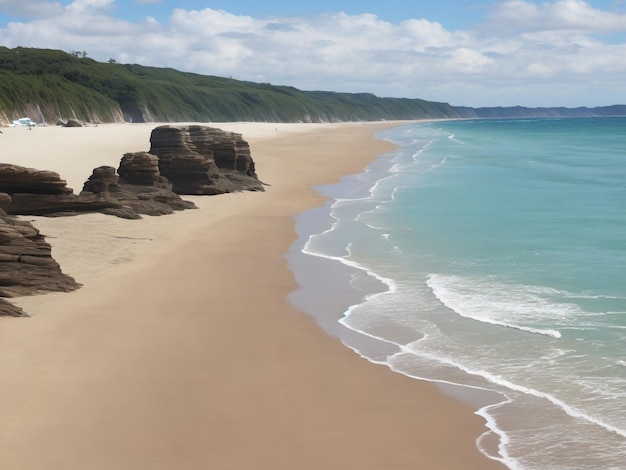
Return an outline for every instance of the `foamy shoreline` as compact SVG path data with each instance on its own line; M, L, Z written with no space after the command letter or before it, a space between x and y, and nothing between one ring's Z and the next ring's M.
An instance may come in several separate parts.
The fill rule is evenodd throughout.
M354 216L349 210L348 217L341 216L341 208L348 204L365 204L381 181L393 175L397 160L393 151L380 157L363 172L343 178L340 183L316 188L323 194L331 196L326 205L305 212L296 216L296 228L299 238L292 246L288 255L291 268L301 287L288 297L297 308L313 316L328 333L341 339L344 344L365 360L382 365L413 379L433 383L445 394L453 397L476 409L476 414L485 418L489 429L476 443L484 454L513 464L499 444L508 441L508 437L499 427L488 411L509 401L505 394L459 380L459 376L425 376L396 369L389 359L405 349L407 345L423 336L412 329L393 322L385 321L385 312L380 312L380 319L370 318L373 324L365 322L365 330L351 326L349 318L354 310L397 291L398 285L394 279L387 278L354 260L352 256L344 257L349 251L345 244L348 240L344 234L334 235L337 245L333 246L333 233L343 224L350 224ZM382 203L378 200L371 203L377 206ZM319 237L326 240L319 243Z
M311 188L357 172L391 146L372 137L373 130L390 124L297 124L215 123L210 125L242 134L250 144L260 179L270 184L265 193L241 193L211 198L193 198L200 209L133 222L94 214L61 219L31 218L53 246L53 254L65 271L85 285L79 292L24 298L17 302L33 317L3 321L0 337L0 378L4 396L0 401L0 420L7 425L0 432L0 463L7 468L39 469L94 468L273 468L416 468L504 468L480 454L474 442L485 429L483 421L467 406L441 395L432 385L414 381L364 361L323 332L307 317L300 314L284 299L297 287L283 255L295 239L293 216L320 203L324 199ZM77 191L96 165L117 165L124 152L147 150L150 130L157 125L132 124L70 129L56 128L8 129L0 141L7 162L56 171Z

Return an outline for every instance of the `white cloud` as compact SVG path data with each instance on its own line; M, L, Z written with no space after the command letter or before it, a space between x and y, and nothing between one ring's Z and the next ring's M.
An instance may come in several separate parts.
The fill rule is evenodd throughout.
M201 10L174 9L168 21L161 23L151 17L134 24L111 16L113 0L76 0L56 13L55 17L10 24L0 31L0 44L12 47L25 46L87 51L89 57L103 61L114 58L119 62L171 67L181 70L253 81L289 85L308 90L316 89L353 92L372 92L380 96L414 97L449 102L458 105L568 105L626 103L626 44L622 42L605 43L594 33L623 31L626 27L624 15L599 10L580 0L564 0L538 5L516 0L497 4L486 24L474 31L449 31L441 24L423 18L396 23L385 22L371 14L353 15L342 14L295 17L254 18L206 8Z
M540 5L521 0L510 0L498 4L490 16L489 26L503 32L515 33L522 31L582 31L594 33L605 33L626 31L626 15L596 9L583 0L561 0L554 2L547 2Z
M66 7L67 12L71 14L91 13L101 11L111 11L114 7L114 0L75 0Z
M0 12L4 12L14 16L30 19L52 17L61 14L63 11L63 7L60 3L41 0L0 0Z

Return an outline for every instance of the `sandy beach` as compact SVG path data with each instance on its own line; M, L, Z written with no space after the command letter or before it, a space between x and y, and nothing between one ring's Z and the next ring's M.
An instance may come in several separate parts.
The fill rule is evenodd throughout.
M259 178L268 185L264 193L240 193L209 197L189 197L199 208L165 216L126 220L94 213L66 218L27 217L47 238L63 271L84 285L78 291L15 299L31 317L0 319L0 468L25 470L294 469L505 469L479 452L474 441L488 429L471 407L444 395L431 383L413 380L366 361L323 331L314 320L289 304L286 298L297 286L284 255L295 239L293 216L324 202L313 188L359 171L392 146L373 137L374 130L393 124L285 124L227 123L210 125L239 133L249 142ZM58 172L77 193L94 168L101 165L118 166L122 153L148 150L152 124L115 125L78 128L9 128L0 135L1 161Z

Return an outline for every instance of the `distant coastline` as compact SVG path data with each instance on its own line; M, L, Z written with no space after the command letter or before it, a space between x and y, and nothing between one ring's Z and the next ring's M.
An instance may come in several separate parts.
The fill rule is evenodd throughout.
M0 96L0 126L6 126L19 119L28 118L38 124L55 125L70 119L93 123L213 122L339 123L344 122L372 122L396 120L474 118L535 118L617 116L626 115L626 105L616 104L611 106L566 108L562 107L468 107L419 99L379 97L371 93L344 93L325 91L303 91L290 86L283 86L188 73L166 68L149 67L135 64L101 63L89 58L76 56L59 50L17 47L13 49L0 46L0 61L3 65L0 73Z

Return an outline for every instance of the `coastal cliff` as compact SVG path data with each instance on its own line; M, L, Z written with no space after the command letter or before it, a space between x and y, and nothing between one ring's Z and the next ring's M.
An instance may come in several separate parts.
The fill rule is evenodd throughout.
M12 49L0 46L0 125L9 125L15 120L27 116L37 123L55 124L72 119L83 122L229 122L240 121L263 122L331 122L471 118L560 117L577 117L626 115L626 106L612 106L597 108L536 108L514 107L472 108L418 99L378 97L370 93L343 93L324 91L303 91L292 87L242 81L227 78L187 73L167 68L148 67L135 64L101 63L86 57L80 57L62 51L19 47Z

